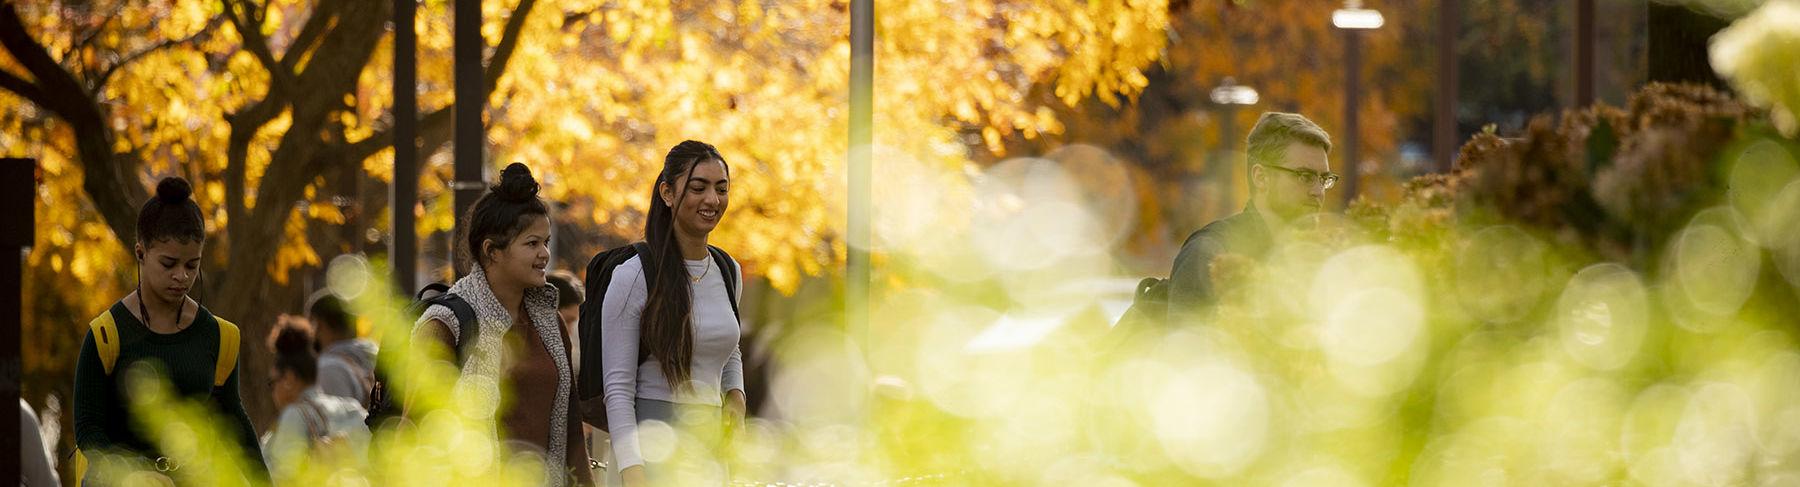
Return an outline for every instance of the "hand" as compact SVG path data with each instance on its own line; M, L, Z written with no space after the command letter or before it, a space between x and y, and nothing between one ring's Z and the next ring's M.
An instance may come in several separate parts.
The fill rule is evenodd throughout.
M742 390L733 389L727 392L723 401L724 419L727 437L743 426L746 417L747 403L746 396Z
M640 465L637 465L620 470L621 479L624 486L629 487L641 487L649 485L644 472L644 467Z

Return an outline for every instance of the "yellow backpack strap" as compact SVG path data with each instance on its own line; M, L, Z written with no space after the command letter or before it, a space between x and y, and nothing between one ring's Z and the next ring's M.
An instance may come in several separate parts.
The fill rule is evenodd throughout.
M77 481L77 485L81 485L81 480L85 478L88 467L88 462L84 453L78 448L74 454L74 462L72 470Z
M215 369L215 376L214 387L223 386L236 366L240 342L240 330L236 325L224 319L215 317L219 327L219 351Z
M120 351L120 339L115 321L110 310L102 313L91 321L89 325L97 351L103 364L103 368L107 375L111 374Z

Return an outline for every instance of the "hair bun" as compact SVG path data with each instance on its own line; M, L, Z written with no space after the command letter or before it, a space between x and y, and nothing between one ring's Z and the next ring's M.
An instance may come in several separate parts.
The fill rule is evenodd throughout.
M188 200L192 193L192 188L189 182L182 178L178 177L165 177L159 181L156 190L156 198L165 203L180 203Z
M528 167L524 164L515 162L509 165L502 171L499 183L491 189L498 196L504 201L517 202L526 201L536 197L540 189L540 185L533 177Z
M269 344L271 349L278 354L305 354L313 351L314 334L311 324L304 318L295 315L283 314L277 317L277 322L272 330Z

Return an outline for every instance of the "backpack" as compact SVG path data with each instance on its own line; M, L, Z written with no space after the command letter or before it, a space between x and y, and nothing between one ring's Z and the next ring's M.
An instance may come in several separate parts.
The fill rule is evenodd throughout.
M1168 305L1168 279L1148 277L1140 281L1134 293L1132 304L1113 327L1113 333L1132 333L1142 330L1160 328L1167 321Z
M377 359L373 385L370 392L365 423L373 429L402 414L401 399L393 389L390 375L393 364L399 363L400 357L393 354L402 354L409 350L410 333L397 337L385 337L377 352ZM430 283L418 291L412 304L407 307L405 315L416 320L432 305L442 305L451 310L457 322L459 333L455 349L459 370L466 362L475 348L467 345L474 344L479 333L478 319L472 306L458 295L449 292L450 285L442 283Z
M585 280L585 298L579 310L578 331L583 349L581 356L581 376L579 380L580 399L585 403L597 403L597 407L584 411L583 416L587 422L603 431L609 431L603 401L589 401L604 395L604 366L601 359L603 301L613 277L613 271L621 264L636 256L642 256L645 262L651 254L647 243L641 241L600 252L591 259L586 269ZM737 269L732 264L734 260L722 249L709 245L708 249L714 263L720 270L734 315L739 317L737 286L738 282ZM648 360L648 353L640 348L638 364ZM646 289L651 286L652 273L644 272ZM654 268L652 264L644 262L644 269Z
M214 316L214 320L218 323L219 333L218 351L215 362L215 371L213 384L214 394L218 394L236 367L240 344L240 329L230 321ZM97 352L102 362L106 375L111 376L120 353L121 344L115 319L110 308L89 322L89 326ZM74 454L74 472L76 480L85 478L88 462L86 456L77 448Z

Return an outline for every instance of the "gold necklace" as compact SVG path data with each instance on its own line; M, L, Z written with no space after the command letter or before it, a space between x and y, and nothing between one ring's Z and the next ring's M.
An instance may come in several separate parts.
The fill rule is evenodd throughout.
M713 266L711 264L709 255L708 260L702 261L706 263L706 264L701 275L694 277L690 277L692 283L698 283L707 276Z

